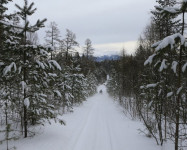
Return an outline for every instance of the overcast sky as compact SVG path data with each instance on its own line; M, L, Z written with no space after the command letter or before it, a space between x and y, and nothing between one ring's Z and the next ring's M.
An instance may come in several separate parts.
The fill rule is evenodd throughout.
M49 22L54 21L57 23L59 28L61 32L61 36L64 37L65 31L68 28L76 34L78 42L83 45L86 38L90 38L95 48L95 55L113 54L117 54L124 47L128 53L132 53L136 47L136 42L144 28L149 22L150 14L150 10L154 8L155 2L157 0L92 0L29 0L29 2L34 2L36 8L37 6L37 11L34 16L30 18L31 22L34 22L34 20L46 18L48 19L46 26L48 26ZM15 0L9 7L10 10L15 10L14 3L16 3L20 5L23 4L23 0ZM45 36L46 27L39 32L40 42L43 42L42 38Z

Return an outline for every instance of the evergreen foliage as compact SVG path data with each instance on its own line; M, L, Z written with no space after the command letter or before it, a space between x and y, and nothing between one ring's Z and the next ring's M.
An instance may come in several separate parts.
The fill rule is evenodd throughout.
M178 3L174 0L161 0L157 1L160 6L156 6L154 11L152 11L152 16L150 25L147 26L143 34L139 39L139 45L134 56L125 55L123 50L120 62L116 61L112 62L111 73L107 86L109 94L118 99L121 105L125 107L125 112L129 113L134 118L140 118L144 123L146 130L142 132L149 136L153 137L158 144L161 145L168 139L174 140L175 146L175 150L181 149L185 147L186 137L186 106L186 101L187 97L186 92L186 40L184 34L185 25L184 21L186 10L186 1ZM182 16L182 20L178 20L178 16ZM118 91L115 90L117 86Z
M57 29L57 24L52 24L55 26L54 37L48 36L53 39L54 43L47 46L40 45L37 41L37 31L44 26L45 19L39 20L32 26L29 21L29 16L32 16L35 12L34 3L29 4L27 0L24 0L24 6L15 5L18 10L15 14L7 15L5 11L9 9L5 7L11 0L4 0L0 5L0 85L0 102L1 126L7 129L0 131L6 134L4 141L0 142L7 142L7 148L9 150L8 141L15 139L23 135L26 138L35 134L28 129L36 125L45 125L46 121L50 123L52 118L62 124L66 124L62 119L58 119L58 116L63 114L66 111L73 111L73 105L80 104L89 96L96 92L97 80L94 74L94 69L90 69L90 75L87 77L83 75L83 62L79 54L75 49L78 45L75 34L68 29L65 39L63 39L63 47L59 44L60 40L58 39L60 36ZM60 46L56 49L61 50L50 59L49 58L49 54L53 51L55 46ZM16 133L16 136L9 136L11 132ZM22 26L20 22L24 22Z

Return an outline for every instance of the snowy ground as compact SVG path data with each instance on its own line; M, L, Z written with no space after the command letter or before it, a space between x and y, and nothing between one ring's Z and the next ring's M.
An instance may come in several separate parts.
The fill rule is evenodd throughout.
M106 92L106 87L103 85L98 88L98 90L103 89L103 94L97 94L90 98L82 105L76 108L74 112L64 115L63 118L66 121L67 125L65 126L58 124L47 125L40 130L40 134L37 134L34 138L22 139L13 143L19 150L173 150L173 148L167 146L160 148L162 147L157 146L154 140L150 138L145 137L144 135L140 135L138 129L143 128L142 123L128 119L123 113L121 108L110 98Z

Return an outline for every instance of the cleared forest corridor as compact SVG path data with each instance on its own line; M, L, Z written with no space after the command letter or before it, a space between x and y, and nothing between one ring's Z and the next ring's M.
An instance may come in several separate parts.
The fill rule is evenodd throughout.
M106 89L104 85L98 86L98 90L102 89L103 93L101 94L99 93L90 98L79 107L75 108L75 112L64 115L62 118L66 121L67 125L63 126L59 124L46 125L42 132L43 132L33 138L29 139L24 139L19 141L14 144L20 150L83 150L160 150L161 148L155 144L154 140L141 135L137 129L142 128L142 124L138 122L126 118L122 111L122 109L110 98L106 92Z

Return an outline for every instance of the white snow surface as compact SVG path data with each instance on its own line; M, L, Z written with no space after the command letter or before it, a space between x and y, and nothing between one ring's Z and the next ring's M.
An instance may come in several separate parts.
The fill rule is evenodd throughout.
M144 135L139 133L138 129L143 128L143 124L138 121L133 121L129 119L124 115L123 110L112 98L110 98L106 92L106 89L104 85L98 86L98 92L101 88L103 90L103 94L97 94L90 98L80 106L75 108L73 113L69 113L62 116L62 117L66 122L66 126L61 125L57 123L52 123L52 125L44 125L46 126L39 129L40 133L35 135L34 138L21 139L12 143L16 146L18 150L174 150L172 145L164 145L164 147L157 146L154 140L150 138L148 138Z

